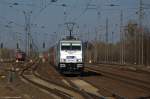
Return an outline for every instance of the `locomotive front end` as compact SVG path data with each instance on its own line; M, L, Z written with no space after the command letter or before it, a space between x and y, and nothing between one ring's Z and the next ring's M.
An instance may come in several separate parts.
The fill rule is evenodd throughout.
M83 59L83 55L82 42L80 41L61 41L60 44L60 57L59 61L60 60L59 64L59 68L61 72L66 73L81 73L83 71L84 67Z

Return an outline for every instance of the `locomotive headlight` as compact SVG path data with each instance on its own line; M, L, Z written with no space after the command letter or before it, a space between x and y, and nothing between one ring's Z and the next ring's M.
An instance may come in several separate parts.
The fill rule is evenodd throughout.
M60 67L66 67L65 64L60 64Z
M82 60L81 59L77 59L77 62L81 62Z
M61 62L66 62L66 59L61 59Z

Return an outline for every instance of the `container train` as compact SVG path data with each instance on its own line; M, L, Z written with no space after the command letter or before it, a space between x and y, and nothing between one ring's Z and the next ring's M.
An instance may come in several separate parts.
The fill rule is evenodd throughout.
M61 40L55 45L57 46L53 46L50 50L50 63L54 65L61 73L66 74L79 74L83 72L84 68L84 64L83 45L82 41L74 39L64 39L66 40Z

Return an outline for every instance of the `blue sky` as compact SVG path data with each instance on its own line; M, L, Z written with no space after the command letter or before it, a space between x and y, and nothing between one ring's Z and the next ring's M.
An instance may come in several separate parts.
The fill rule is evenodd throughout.
M121 9L123 12L123 20L124 26L129 20L133 20L138 21L138 16L136 13L138 10L139 4L139 0L59 0L55 3L50 3L51 0L0 0L0 42L4 42L5 46L11 48L15 48L15 44L18 40L22 49L24 49L25 43L25 28L24 30L25 22L25 16L23 13L23 11L29 12L32 11L31 18L31 36L32 34L34 40L40 49L42 46L42 42L46 42L46 48L50 47L53 44L63 36L68 34L68 33L65 26L64 25L65 22L73 22L73 20L76 24L74 30L74 34L81 37L83 40L87 40L89 36L89 41L90 40L94 40L97 37L98 40L103 38L104 40L105 32L105 26L106 18L108 18L109 22L109 41L111 41L111 33L114 32L115 41L119 40L120 15ZM145 10L145 15L143 23L149 27L150 27L150 22L149 20L150 16L150 12L149 10ZM142 1L146 4L150 4L150 0L144 0ZM113 7L109 6L110 4L119 5ZM17 2L20 5L12 5ZM63 4L67 5L66 7L60 6ZM87 6L88 8L92 8L94 7L96 9L87 9ZM99 32L96 34L95 30ZM63 15L65 11L66 15ZM13 20L13 23L9 22ZM88 37L87 35L89 31L89 35ZM57 34L53 33L56 32ZM8 27L5 26L8 25Z

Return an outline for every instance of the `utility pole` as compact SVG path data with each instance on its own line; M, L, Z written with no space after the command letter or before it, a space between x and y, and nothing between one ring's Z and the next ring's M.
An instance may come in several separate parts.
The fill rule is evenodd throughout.
M120 49L120 56L121 62L119 63L124 64L124 47L123 34L122 27L123 29L123 11L121 9L120 16L120 43L121 41Z
M136 66L137 62L137 31L135 31L134 36L135 34L134 40L135 38L134 43L134 45L135 43L134 48L135 46L134 51L135 49L134 54L134 63ZM136 24L135 23L135 25L136 25Z
M144 41L144 33L142 29L143 13L144 15L143 10L144 10L143 5L143 0L140 0L139 11L139 29L140 27L139 35L139 64L140 62L143 66L144 62L144 52L143 54L144 48L144 43L143 45ZM141 63L140 61L141 59Z
M67 5L65 4L61 5L64 7L64 24L66 22L67 18L67 14L66 9Z
M89 53L90 52L89 47L89 41L90 43L89 38L90 33L89 29L88 27L87 37L88 39L85 41L88 41L88 45L87 49L88 47L88 54L87 52L88 56L87 54L88 58L88 61L91 62L92 58L91 57L91 53Z
M111 51L111 63L115 62L114 61L114 56L113 58L114 53L113 55L114 50L113 52L114 48L113 50L114 42L114 32L112 32L112 38Z
M95 54L94 57L95 55L94 59L97 64L98 62L98 39L97 41L98 34L98 32L95 27L95 34L96 32L95 39L95 44L93 45L95 45L94 49L95 47L94 54Z
M16 38L17 40L16 45L16 49L20 49L19 44L19 34L20 33L16 32Z
M108 43L108 16L106 19L106 30L105 37L106 35L105 40L106 44L105 45L105 61L107 64L108 60L108 45L107 47Z
M42 0L42 8L45 8L46 6L46 0Z
M0 62L2 58L2 51L1 47L0 48ZM0 46L1 46L1 41L2 43L1 39L2 41L1 36L1 31L0 34Z
M26 47L26 50L25 51L28 56L30 56L30 51L31 51L30 47L31 43L31 38L30 40L31 36L30 38L31 34L30 36L30 30L31 26L30 28L31 24L30 23L31 19L30 21L32 11L27 12L23 11L23 12L25 16L25 25L26 39L26 45L25 43Z

